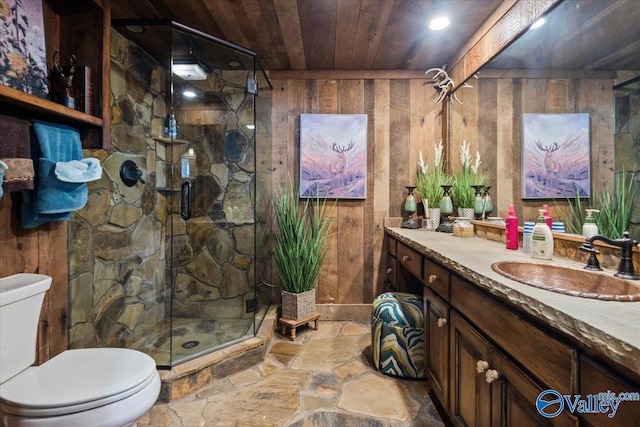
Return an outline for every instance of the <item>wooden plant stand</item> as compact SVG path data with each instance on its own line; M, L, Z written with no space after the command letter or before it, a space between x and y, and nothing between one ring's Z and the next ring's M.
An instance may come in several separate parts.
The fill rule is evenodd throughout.
M286 336L287 326L290 330L289 338L291 341L295 340L296 334L296 328L303 325L313 321L314 323L313 329L316 330L318 329L318 320L320 317L320 313L317 312L312 315L302 319L296 320L284 317L280 317L279 321L281 328L281 334Z

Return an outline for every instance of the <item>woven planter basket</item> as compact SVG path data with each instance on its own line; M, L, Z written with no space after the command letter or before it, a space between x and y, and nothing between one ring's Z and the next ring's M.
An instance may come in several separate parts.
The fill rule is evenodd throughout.
M282 303L282 316L294 320L301 320L315 314L316 310L316 290L314 289L301 293L291 293L283 290L281 293Z

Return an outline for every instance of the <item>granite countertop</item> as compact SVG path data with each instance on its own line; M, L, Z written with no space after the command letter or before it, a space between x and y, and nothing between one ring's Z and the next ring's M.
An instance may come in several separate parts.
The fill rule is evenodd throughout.
M391 227L387 227L386 231L395 238L439 263L492 294L512 304L541 322L572 337L577 341L631 370L640 376L640 302L625 302L607 301L571 296L534 287L509 279L491 270L491 264L498 261L519 261L549 264L581 269L586 265L568 258L556 256L550 261L538 260L521 251L507 250L504 244L482 238L466 238L456 237L451 234ZM616 271L606 270L601 274L612 275Z

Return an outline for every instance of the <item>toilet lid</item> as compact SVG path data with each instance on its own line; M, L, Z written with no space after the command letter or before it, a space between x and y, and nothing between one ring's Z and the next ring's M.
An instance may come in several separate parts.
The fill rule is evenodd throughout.
M43 411L50 409L57 414L67 413L64 408L73 407L73 409L85 410L125 398L147 385L157 374L155 361L147 355L135 350L116 348L93 348L85 349L67 350L40 366L29 368L6 382L2 384L0 400L5 410L11 407L20 412Z

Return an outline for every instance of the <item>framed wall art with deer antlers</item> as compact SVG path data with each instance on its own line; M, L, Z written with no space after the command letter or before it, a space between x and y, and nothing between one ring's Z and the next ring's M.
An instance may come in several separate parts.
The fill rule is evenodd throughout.
M367 169L367 114L301 114L300 119L300 197L304 198L313 197L321 197L341 199L364 199L366 195Z
M583 113L559 114L545 114L523 114L522 153L522 199L589 198L591 191L589 114Z

